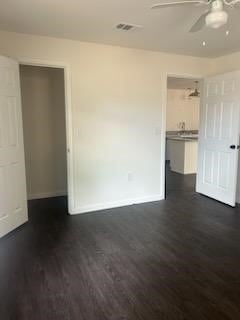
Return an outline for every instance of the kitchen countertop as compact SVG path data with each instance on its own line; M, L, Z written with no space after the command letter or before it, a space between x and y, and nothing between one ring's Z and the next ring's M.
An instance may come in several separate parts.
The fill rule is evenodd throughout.
M167 138L168 140L181 141L196 142L198 141L198 137L188 137L172 136L168 136Z

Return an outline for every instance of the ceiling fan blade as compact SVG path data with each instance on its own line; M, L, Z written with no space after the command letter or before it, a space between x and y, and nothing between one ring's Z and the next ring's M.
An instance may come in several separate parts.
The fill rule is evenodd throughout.
M200 31L205 25L205 19L209 12L210 11L205 11L207 12L203 13L192 27L189 32L193 33L196 32Z
M205 1L197 0L189 1L185 0L186 1L165 2L167 3L159 3L152 6L151 9L157 9L170 7L174 6L187 5L193 5L205 3Z
M233 6L233 8L239 10L240 8L240 2L236 2Z
M240 0L233 0L231 1L224 1L224 4L229 5L227 6L233 7L238 4L240 3Z

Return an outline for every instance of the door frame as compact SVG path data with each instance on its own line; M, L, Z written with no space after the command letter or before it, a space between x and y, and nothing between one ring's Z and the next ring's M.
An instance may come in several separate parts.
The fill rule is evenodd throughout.
M65 112L66 134L66 147L67 169L67 181L68 203L68 213L73 215L74 209L74 203L73 180L73 145L72 140L73 142L72 123L72 113L71 90L71 70L70 65L64 62L58 61L53 61L36 59L24 58L18 58L17 61L20 65L25 65L39 67L58 68L64 70L65 106Z
M200 83L201 91L202 91L204 76L203 74L198 74L176 73L172 73L168 72L164 74L163 83L163 88L162 92L163 96L162 111L162 133L161 150L161 154L163 155L161 163L161 175L162 179L161 184L161 188L163 196L163 199L166 199L166 174L165 170L166 166L165 162L166 160L166 131L167 119L166 115L167 107L167 102L168 78L172 77L173 78L194 79L198 79ZM200 112L201 114L201 109L202 107L200 102L200 104Z

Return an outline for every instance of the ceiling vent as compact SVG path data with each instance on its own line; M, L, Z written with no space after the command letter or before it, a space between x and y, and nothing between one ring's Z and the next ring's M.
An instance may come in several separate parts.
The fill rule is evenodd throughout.
M120 24L116 25L116 29L124 31L129 31L136 28L140 28L143 26L138 25L123 23L118 23Z

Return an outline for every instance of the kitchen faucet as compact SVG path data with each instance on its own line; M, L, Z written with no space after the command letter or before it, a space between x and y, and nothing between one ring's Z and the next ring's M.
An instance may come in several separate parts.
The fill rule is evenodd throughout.
M180 130L180 134L184 134L186 130L185 131L186 127L186 126L185 122L180 122L179 125Z

